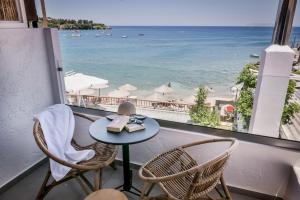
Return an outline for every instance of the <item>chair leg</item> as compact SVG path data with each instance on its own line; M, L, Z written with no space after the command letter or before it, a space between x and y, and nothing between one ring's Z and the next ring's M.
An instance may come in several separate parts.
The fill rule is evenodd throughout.
M96 191L100 189L101 187L101 182L102 170L100 169L95 171L94 180L94 191Z
M51 175L51 172L49 168L48 171L43 182L41 187L36 198L38 200L42 200L47 193L48 193L47 184Z
M146 199L146 198L150 193L154 186L154 183L149 183L145 182L143 187L142 190L140 197L140 200L142 200Z
M226 198L226 200L232 200L232 198L229 191L224 179L223 174L222 175L220 179L222 188L224 190Z
M111 168L115 170L117 170L116 163L114 160L110 165Z

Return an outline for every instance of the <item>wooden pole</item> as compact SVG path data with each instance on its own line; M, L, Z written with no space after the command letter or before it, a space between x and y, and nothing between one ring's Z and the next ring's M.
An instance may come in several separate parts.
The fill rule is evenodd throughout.
M42 13L43 17L43 28L47 28L48 26L48 22L46 12L45 1L44 0L40 0L41 4Z

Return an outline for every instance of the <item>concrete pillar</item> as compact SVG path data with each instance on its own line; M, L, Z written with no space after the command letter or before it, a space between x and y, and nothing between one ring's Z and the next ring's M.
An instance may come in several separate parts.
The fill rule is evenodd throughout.
M260 68L258 75L257 84L255 92L253 110L249 130L251 132L249 133L279 138L279 130L283 108L287 90L289 78L292 67L294 52L289 46L272 45L263 51Z

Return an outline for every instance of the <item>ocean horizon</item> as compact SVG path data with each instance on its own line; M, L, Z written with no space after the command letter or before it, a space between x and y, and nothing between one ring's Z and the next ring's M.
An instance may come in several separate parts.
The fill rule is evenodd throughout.
M260 55L263 50L271 44L273 27L240 26L131 26L112 26L112 30L81 30L81 37L72 37L72 31L63 30L59 32L62 54L62 60L65 71L72 71L94 76L109 80L109 88L102 90L104 95L124 84L128 83L136 86L139 89L130 95L144 97L153 94L156 87L170 82L174 90L173 96L177 98L181 98L195 93L195 89L200 85L211 87L215 92L209 95L216 96L230 96L230 87L234 86L238 75L245 64L259 61L259 59L250 57L251 53ZM300 43L300 27L295 27L291 36L291 40Z

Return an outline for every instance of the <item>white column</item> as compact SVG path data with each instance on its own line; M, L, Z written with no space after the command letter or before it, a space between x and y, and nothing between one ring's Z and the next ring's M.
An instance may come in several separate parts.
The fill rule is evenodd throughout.
M62 63L60 47L59 42L59 38L57 29L44 28L45 38L50 67L50 74L53 81L52 80L52 85L54 97L56 103L67 103L66 99L65 90L64 75L63 71L59 70L59 68L62 68Z
M254 103L253 108L249 131L253 134L255 134L273 137L279 137L279 130L282 113L288 85L289 78L292 67L294 52L289 46L272 45L263 51L257 82L254 99Z

